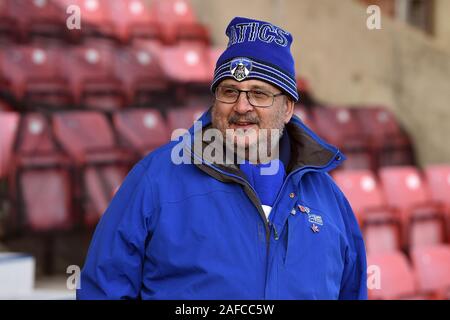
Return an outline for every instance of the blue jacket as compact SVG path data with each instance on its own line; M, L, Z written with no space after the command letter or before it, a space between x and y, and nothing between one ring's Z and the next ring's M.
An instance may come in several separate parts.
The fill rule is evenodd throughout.
M286 126L292 141L292 154L286 177L267 222L256 192L236 165L222 165L209 163L176 165L171 160L171 151L177 142L171 142L152 152L137 164L127 176L96 228L81 275L81 287L77 292L77 299L367 299L366 272L366 258L364 244L357 222L348 201L327 172L337 166L345 159L338 149L322 141L295 116ZM205 127L211 125L209 110L200 119Z

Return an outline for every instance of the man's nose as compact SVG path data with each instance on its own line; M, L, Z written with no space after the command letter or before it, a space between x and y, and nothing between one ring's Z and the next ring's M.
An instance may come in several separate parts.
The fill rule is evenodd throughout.
M254 107L251 105L248 99L247 93L245 92L240 92L240 94L234 106L234 110L238 113L239 113L243 114L253 110Z

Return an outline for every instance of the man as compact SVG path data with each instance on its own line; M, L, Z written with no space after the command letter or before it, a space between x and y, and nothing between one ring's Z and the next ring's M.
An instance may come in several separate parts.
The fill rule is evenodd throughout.
M226 32L230 40L227 48L218 60L211 88L215 98L213 107L200 118L202 134L211 129L222 134L223 156L209 152L204 136L200 148L195 145L196 126L189 130L189 143L174 141L152 152L132 169L97 226L81 276L81 286L76 295L81 299L366 299L366 260L363 240L351 207L327 172L340 164L345 159L338 149L324 142L293 115L294 104L299 98L296 88L294 62L290 49L292 38L289 33L267 22L237 17L231 21ZM254 146L266 146L268 152L251 157ZM179 150L190 162L174 163ZM264 130L275 131L278 135L260 135ZM229 151L244 149L243 157Z

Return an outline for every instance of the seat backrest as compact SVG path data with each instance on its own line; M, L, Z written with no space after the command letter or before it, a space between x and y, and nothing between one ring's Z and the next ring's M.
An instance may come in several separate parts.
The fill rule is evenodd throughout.
M71 111L53 114L53 123L55 136L69 154L78 159L82 159L88 154L92 152L110 151L116 147L113 132L106 117L102 113L90 111Z
M20 156L33 156L50 154L56 152L57 150L53 137L51 127L47 118L42 114L32 112L34 113L27 113L22 115L16 145L16 153Z
M37 0L33 1L25 0L13 0L14 5L14 9L19 19L23 23L31 23L43 21L57 23L64 23L67 17L66 12L66 7L62 6L59 1L51 0Z
M432 246L420 247L414 248L411 254L414 267L416 271L420 288L426 291L433 291L446 290L450 289L450 245L434 245Z
M49 231L57 229L65 229L70 227L74 221L70 211L71 205L71 196L70 179L68 170L53 169L26 170L20 174L19 185L21 192L24 209L24 213L26 218L25 225L35 231Z
M166 81L164 72L161 66L160 60L161 46L155 42L151 44L142 41L132 47L125 48L115 51L115 74L129 87L135 89L140 86L150 86L154 83L155 86L163 86Z
M123 140L136 150L142 154L144 154L169 141L169 134L168 129L161 115L157 110L145 109L132 109L121 112L115 113L113 117L113 120L116 130Z
M386 206L386 202L382 193L381 187L378 182L374 174L369 170L341 170L333 173L333 176L336 182L347 197L353 209L358 216L365 210L373 208L378 208Z
M190 1L186 0L154 0L151 5L151 9L154 13L160 23L165 24L194 24L198 23L192 7Z
M379 172L380 180L382 184L387 202L389 205L403 209L407 209L410 208L416 204L425 203L430 199L428 195L422 178L419 171L414 166L399 166L395 167L382 167Z
M173 81L183 83L195 82L208 84L212 76L210 73L209 63L205 63L209 58L207 47L199 43L181 43L177 45L165 47L161 59L161 64L167 77Z
M195 108L191 108L177 109L171 110L168 114L168 125L171 136L175 129L190 129L196 120L200 118L203 113L208 110L203 107L199 107Z
M375 106L373 107L361 107L355 109L355 114L359 121L362 125L361 128L363 132L370 136L373 143L380 147L387 143L392 143L393 139L405 136L400 126L393 113L381 106Z
M392 252L400 249L401 245L400 244L401 240L398 225L394 223L380 223L378 224L366 224L363 229L363 235L367 253L370 254Z
M342 107L319 107L312 110L314 117L314 121L316 125L319 135L325 137L330 143L335 144L341 147L352 144L353 146L356 142L360 146L364 146L368 144L366 137L362 132L360 123L358 119L355 115L354 109Z
M106 209L109 203L125 177L127 173L126 167L122 166L108 165L110 166L102 166L98 167L94 166L87 168L84 175L84 193L85 191L84 199L86 199L84 206L84 212L85 214L84 221L88 226L92 226L96 224Z
M369 271L373 268L374 284L376 283L376 276L378 271L380 277L379 288L369 289L369 299L398 299L404 297L412 296L417 293L415 280L413 271L406 258L402 252L398 251L396 252L369 254L367 258ZM369 283L372 275L369 275Z
M440 202L450 207L450 165L443 164L441 165L432 165L426 166L424 171L429 191L432 199L436 201Z
M124 41L128 41L136 36L141 37L158 39L160 36L159 32L160 32L155 13L151 11L147 1L143 0L121 0L119 1L115 0L110 2L109 13L112 21L114 22L116 31L118 32L120 38Z
M57 0L60 6L64 8L68 8L69 6L74 5L80 8L80 13L82 18L82 22L86 25L94 25L111 24L111 19L109 15L110 10L110 6L111 0Z
M7 175L9 165L12 160L13 150L13 145L16 137L19 121L19 114L12 112L6 112L0 111L0 151L0 179Z

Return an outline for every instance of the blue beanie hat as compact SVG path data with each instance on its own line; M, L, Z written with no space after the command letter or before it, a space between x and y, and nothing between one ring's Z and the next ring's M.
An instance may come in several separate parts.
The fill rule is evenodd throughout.
M240 17L236 17L231 21L226 30L226 34L229 39L227 48L222 54L217 61L212 84L210 89L214 92L218 84L223 80L229 78L239 81L251 79L256 79L265 81L277 87L283 91L295 101L299 99L296 83L294 59L290 51L290 47L293 40L291 34L276 26L267 22Z

